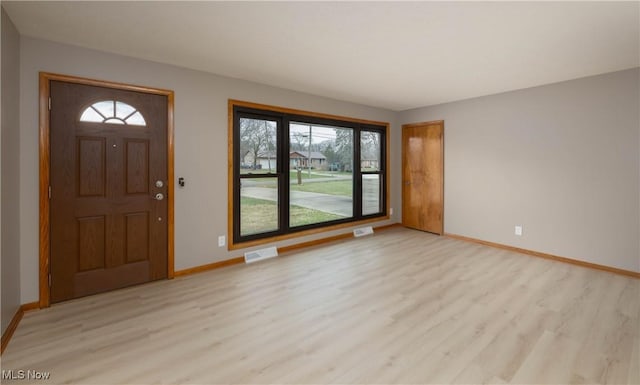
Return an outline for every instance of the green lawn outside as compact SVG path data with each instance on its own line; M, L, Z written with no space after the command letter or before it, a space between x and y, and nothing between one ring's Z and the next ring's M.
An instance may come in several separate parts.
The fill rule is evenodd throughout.
M353 184L351 180L337 180L335 181L322 182L312 183L308 183L299 185L294 182L290 185L290 191L299 191L319 193L332 195L345 196L351 197L353 194Z
M271 231L274 231L278 229L278 215L276 202L246 197L241 197L240 211L241 235L246 235Z
M273 201L245 197L241 197L241 235L247 235L277 230L278 222L277 204ZM290 226L296 226L324 222L343 218L342 216L317 210L310 209L295 205L290 207Z
M329 178L333 176L328 173L326 174L323 173L319 175L312 172L309 177L308 171L304 170L301 173L301 179L304 180L322 178ZM297 183L297 171L293 170L290 173L290 180ZM252 174L267 174L269 170L255 170L250 172ZM266 179L260 178L250 178L248 179L244 179L242 180L257 181L263 181ZM247 174L242 174L245 175Z
M296 191L320 193L325 194L351 197L352 195L353 184L351 180L339 180L322 182L304 183L302 185L298 185L296 181L292 180L290 187L290 191ZM260 186L267 188L276 188L278 187L274 184Z
M311 175L309 176L308 170L303 169L302 171L301 169L301 177L303 180L306 179L326 178L332 176L326 176L330 174L324 174L323 172L319 172L323 175L320 175L316 174L314 170L311 171ZM290 180L292 181L297 180L297 171L295 170L291 170L290 173Z

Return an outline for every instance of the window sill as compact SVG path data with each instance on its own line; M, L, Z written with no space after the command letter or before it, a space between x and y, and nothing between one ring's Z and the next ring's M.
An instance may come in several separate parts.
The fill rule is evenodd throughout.
M390 219L390 215L385 215L367 219L318 228L317 228L296 232L265 238L243 242L234 243L232 240L228 245L228 250L236 250L279 241L297 238L311 235L324 233L340 229L352 227L356 227L360 225L388 220Z

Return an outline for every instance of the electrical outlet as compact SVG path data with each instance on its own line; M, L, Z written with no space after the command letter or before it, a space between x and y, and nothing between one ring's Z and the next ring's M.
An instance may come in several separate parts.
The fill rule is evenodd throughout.
M522 236L523 234L523 226L521 225L516 225L515 228L515 235L518 236Z
M218 246L221 247L225 246L226 242L226 237L223 235L222 235L218 237Z

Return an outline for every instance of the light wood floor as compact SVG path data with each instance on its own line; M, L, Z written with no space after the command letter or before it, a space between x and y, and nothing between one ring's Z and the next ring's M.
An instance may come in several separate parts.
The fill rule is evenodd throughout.
M399 228L366 237L313 248L252 265L240 265L168 281L164 281L77 300L26 314L2 358L2 369L31 369L51 372L51 383L92 384L255 383L291 383L306 384L339 383L383 384L390 383L640 383L640 280Z

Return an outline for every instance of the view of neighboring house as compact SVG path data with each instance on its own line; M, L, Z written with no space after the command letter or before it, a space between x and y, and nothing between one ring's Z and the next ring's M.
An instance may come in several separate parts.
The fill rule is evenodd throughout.
M319 152L311 152L309 161L309 152L299 151L291 151L289 156L290 168L293 169L300 167L303 168L308 168L310 164L312 169L319 169L324 168L327 162L327 158L323 154Z
M291 151L289 156L291 169L302 168L308 168L310 164L312 169L321 169L326 168L327 163L327 159L325 155L319 152L312 151L310 161L309 160L309 152L301 151ZM276 169L277 165L276 160L276 154L272 152L259 153L254 163L254 157L253 153L249 151L244 156L242 160L242 164L244 168L252 168L265 170Z
M276 155L274 152L269 152L259 153L256 159L254 161L254 152L249 151L244 154L241 163L243 168L262 169L266 170L273 169L275 170L277 168Z

